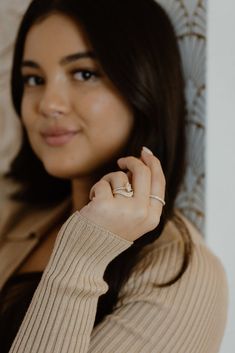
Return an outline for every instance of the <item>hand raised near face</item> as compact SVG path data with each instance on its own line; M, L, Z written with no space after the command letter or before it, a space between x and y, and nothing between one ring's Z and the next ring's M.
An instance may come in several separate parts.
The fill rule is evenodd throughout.
M149 197L152 194L164 199L165 191L165 179L160 162L155 156L150 154L143 149L141 153L141 159L131 156L118 159L119 168L128 172L119 171L107 174L96 183L92 188L90 192L90 202L80 210L81 214L90 220L106 229L127 240L133 241L157 227L160 221L163 205L160 201ZM128 174L132 176L131 184L134 193L132 197L128 197L118 194L113 195L113 189L124 186L129 182Z

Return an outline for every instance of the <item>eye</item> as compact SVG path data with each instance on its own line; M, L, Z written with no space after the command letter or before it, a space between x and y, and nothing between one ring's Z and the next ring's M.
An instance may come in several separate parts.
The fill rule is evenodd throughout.
M36 86L42 85L44 82L43 78L39 76L35 75L23 75L23 82L25 86L33 87Z
M83 81L94 80L98 77L100 76L98 72L98 71L83 69L77 69L72 71L72 74L75 80L79 81Z

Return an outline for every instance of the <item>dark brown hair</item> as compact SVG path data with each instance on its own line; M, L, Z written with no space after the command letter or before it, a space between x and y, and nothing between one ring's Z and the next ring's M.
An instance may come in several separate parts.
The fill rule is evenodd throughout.
M186 140L185 135L185 111L184 86L181 63L177 40L171 22L163 9L153 0L33 0L22 20L16 40L13 63L11 85L13 104L17 114L21 119L21 104L23 92L23 82L20 70L26 36L31 27L48 16L52 13L61 13L67 16L83 27L93 47L95 53L104 71L129 104L133 110L135 119L134 127L129 140L119 157L132 154L138 158L142 145L148 146L160 160L166 179L166 203L158 227L135 241L133 245L114 259L108 266L105 272L104 277L109 287L108 292L99 298L95 325L101 321L105 315L111 312L116 302L120 288L125 283L138 260L138 255L144 246L156 240L161 234L166 222L174 217L174 205L185 171ZM53 177L46 172L41 162L34 153L31 148L24 126L22 126L23 132L23 139L20 151L12 162L10 170L5 176L19 182L22 186L21 190L11 195L11 199L27 202L33 205L47 205L61 202L71 194L71 181ZM182 275L189 261L191 248L189 236L185 225L181 233L185 243L185 255L181 270L171 281L164 285L171 285ZM116 158L107 165L103 166L98 175L103 175L107 172L117 170Z

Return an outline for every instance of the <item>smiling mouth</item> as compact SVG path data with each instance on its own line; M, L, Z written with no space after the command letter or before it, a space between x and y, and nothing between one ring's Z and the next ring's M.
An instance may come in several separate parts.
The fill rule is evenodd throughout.
M78 130L77 132L70 132L58 135L41 135L46 143L51 146L60 146L66 144L71 141L76 134L78 134Z

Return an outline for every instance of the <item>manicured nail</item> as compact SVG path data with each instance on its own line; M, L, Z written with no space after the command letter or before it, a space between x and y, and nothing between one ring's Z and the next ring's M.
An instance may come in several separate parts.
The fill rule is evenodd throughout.
M144 146L143 145L142 150L151 155L153 155L152 151L148 148Z

